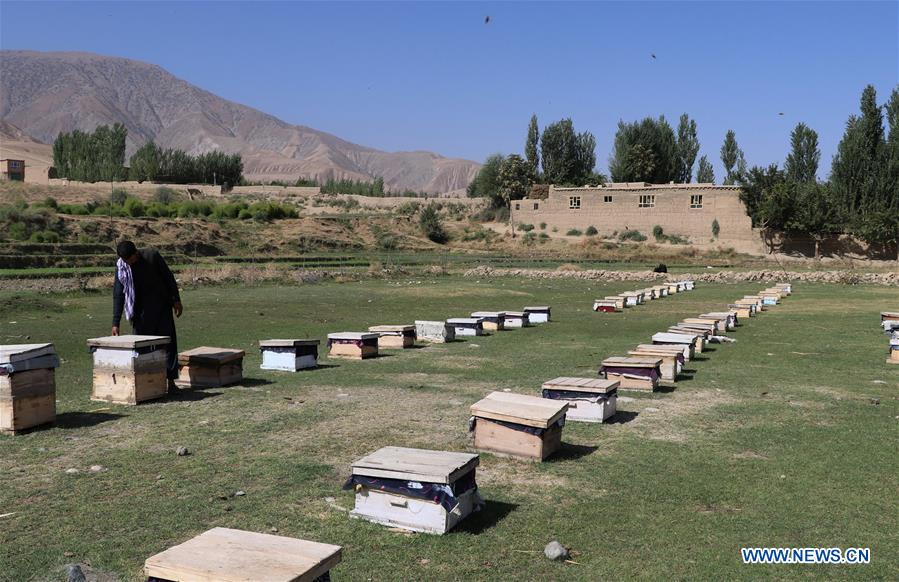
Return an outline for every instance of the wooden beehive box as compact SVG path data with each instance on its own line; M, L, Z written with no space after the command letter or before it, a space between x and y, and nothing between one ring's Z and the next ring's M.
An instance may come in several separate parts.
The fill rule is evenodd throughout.
M369 327L368 331L379 334L378 345L379 349L404 349L414 347L416 338L416 329L415 325L380 325Z
M654 300L659 298L659 295L654 287L650 287L643 290L644 296L647 300Z
M542 383L542 394L543 398L559 401L567 402L566 420L585 422L601 423L615 414L617 409L617 389L620 383L612 380L592 378L560 377Z
M602 299L606 300L613 301L616 309L621 310L625 308L625 298L619 295L614 296L607 296Z
M738 322L738 317L734 310L724 312L713 312L705 313L700 315L701 318L714 319L718 321L720 326L723 330L734 330Z
M178 358L179 368L179 376L175 383L180 387L189 388L219 387L241 382L243 378L243 359L246 353L241 350L203 346L179 353Z
M477 318L482 320L483 329L493 331L499 331L504 329L505 316L505 312L479 311L471 314L471 318Z
M695 356L698 337L694 334L673 333L667 332L661 332L653 335L651 339L653 344L660 345L678 345L686 348L685 359L688 361L694 358Z
M530 326L529 316L526 312L512 311L504 312L504 328L509 329L521 328Z
M754 315L754 305L745 303L735 303L730 305L729 303L728 308L734 311L738 319L748 319Z
M625 390L654 391L659 385L659 380L661 376L660 369L662 362L660 357L650 356L652 357L612 357L603 359L599 374L607 379L620 382L620 389Z
M705 347L708 342L708 338L711 334L706 330L680 325L669 327L668 332L673 333L692 335L696 337L695 346L695 353L703 353Z
M260 341L259 345L262 358L261 369L295 372L304 369L317 368L318 348L321 340L313 339L270 339Z
M690 327L696 327L700 329L706 329L713 335L719 335L724 333L725 327L719 320L710 318L686 318L681 321L679 325L684 325Z
M641 294L637 292L624 292L619 295L624 298L626 307L631 307L639 305L642 301L641 300Z
M528 306L523 308L523 311L528 314L530 322L534 324L550 322L551 316L551 310L550 306Z
M446 321L446 324L454 330L454 336L480 336L484 335L483 319L477 318L451 318Z
M675 294L679 292L679 287L677 283L668 283L668 290L669 294Z
M608 299L596 299L593 303L593 311L600 312L611 313L619 311L618 304L619 302L614 300Z
M627 352L627 356L661 358L662 360L659 368L661 379L667 382L676 382L677 377L680 372L684 358L683 350L676 346L641 345L635 349Z
M45 424L54 422L56 414L55 403L55 369L60 363L52 343L33 344L0 345L0 433L13 434Z
M147 559L144 566L145 573L150 579L175 582L314 582L328 579L328 572L341 561L341 547L333 545L280 536L216 527Z
M432 321L418 320L414 322L417 340L430 343L446 343L455 340L455 328L449 325L444 321Z
M899 332L892 332L890 340L889 351L890 357L887 359L887 363L894 364L899 364Z
M890 321L899 321L899 312L883 311L885 312L881 312L881 322Z
M787 295L791 295L792 293L792 287L791 283L778 283L774 285L774 287L779 289L784 293Z
M328 334L329 353L329 357L336 358L359 359L366 359L378 356L379 337L379 333L353 332L340 332Z
M349 515L384 525L433 534L445 534L481 505L475 478L480 456L474 454L388 446L380 449L353 463L352 476L346 486L355 489L355 507Z
M568 405L564 402L517 394L501 392L492 392L488 396L471 406L474 428L474 445L476 449L528 460L541 461L549 456L561 446L562 429Z
M171 342L168 336L121 335L87 339L87 343L93 354L93 386L91 400L133 405L165 396L168 390L166 346Z

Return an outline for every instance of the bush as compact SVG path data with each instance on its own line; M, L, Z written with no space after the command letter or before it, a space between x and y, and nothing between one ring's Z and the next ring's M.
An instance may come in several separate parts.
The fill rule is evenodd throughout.
M652 233L656 241L661 241L665 239L663 228L659 225L655 225L652 230Z
M252 218L253 218L253 214L247 209L243 209L239 212L238 217L238 219L243 220L248 220Z
M60 242L60 238L59 234L53 231L46 230L32 233L29 239L30 242L41 243L56 243Z
M538 235L538 239L541 244L542 244L546 242L551 238L545 233L541 233Z
M585 234L588 236L594 236L598 234L598 230L593 226L591 225L586 229Z
M566 232L567 237L568 236L580 236L583 234L581 230L575 229L571 229Z
M116 188L112 191L109 198L109 202L114 205L119 206L124 205L129 196L128 190Z
M410 202L405 202L397 207L396 212L402 216L410 217L419 211L420 207L421 206L419 202L409 201Z
M178 195L176 191L167 187L159 187L154 191L153 200L161 204L168 205L177 201Z
M130 217L141 217L146 215L146 209L142 201L136 198L130 197L124 202L124 210Z
M716 218L714 219L712 223L712 233L714 238L718 238L720 231L720 225Z
M87 215L91 214L91 210L87 206L83 204L63 204L59 206L57 212L62 214L75 215Z
M623 232L619 235L619 240L624 241L629 241L642 242L647 240L647 237L641 233L637 230L630 229Z
M35 205L37 207L41 207L48 208L54 210L59 210L59 205L55 198L51 197L46 197L45 199Z
M8 229L8 234L9 238L19 241L23 241L28 238L27 225L23 222L13 222Z
M527 232L522 238L522 243L528 246L533 246L536 241L536 233L532 232Z
M448 236L444 230L436 207L432 203L423 209L419 218L419 224L422 230L429 240L439 244L442 244L448 241Z
M547 226L547 223L545 222L541 222L539 226L539 227L541 230L545 230Z
M687 238L677 235L668 235L664 238L671 244L676 245L686 245L690 242Z
M518 230L526 232L526 233L531 231L534 230L534 225L530 224L519 224L518 226Z

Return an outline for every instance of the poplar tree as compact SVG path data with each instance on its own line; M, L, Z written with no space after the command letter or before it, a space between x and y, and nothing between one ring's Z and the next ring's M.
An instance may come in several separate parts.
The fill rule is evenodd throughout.
M715 179L714 174L713 167L705 155L700 157L696 178L698 183L714 183Z
M680 117L677 135L677 146L678 164L677 181L683 183L690 183L692 179L692 171L700 146L697 135L697 126L695 120L691 120L687 114L683 113Z
M540 136L537 117L534 113L530 119L525 146L525 154L528 170L532 181L536 181L539 176L539 166L540 160L538 150Z
M663 115L655 119L647 117L640 121L631 123L619 121L609 166L613 182L645 182L661 184L680 180L680 164L676 136Z
M797 123L791 134L791 150L786 159L784 170L788 180L797 183L813 183L817 181L817 171L821 155L818 145L818 134L803 123Z
M726 134L725 139L720 151L721 159L724 166L726 174L724 182L725 185L731 185L735 184L740 176L746 172L745 158L736 141L734 130L728 130Z

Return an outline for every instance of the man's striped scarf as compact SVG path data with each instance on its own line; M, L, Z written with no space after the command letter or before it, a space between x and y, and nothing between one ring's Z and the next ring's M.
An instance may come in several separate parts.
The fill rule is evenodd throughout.
M134 292L134 284L130 265L120 257L117 261L117 276L124 289L125 298L124 309L124 313L127 320L130 321L133 319L135 293Z

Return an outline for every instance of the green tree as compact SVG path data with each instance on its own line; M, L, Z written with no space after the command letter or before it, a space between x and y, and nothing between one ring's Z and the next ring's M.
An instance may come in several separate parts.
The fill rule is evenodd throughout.
M728 130L720 152L722 162L725 168L725 175L724 185L731 185L736 184L739 180L741 175L746 172L746 165L744 155L737 143L734 130Z
M540 162L538 150L540 136L537 117L534 113L530 119L525 146L525 155L527 162L528 170L532 181L537 181L539 174L539 162Z
M448 236L444 229L437 209L434 204L430 204L421 211L419 218L419 223L422 230L429 240L437 243L442 244L448 241Z
M803 123L797 123L791 134L791 151L787 157L784 167L787 180L799 183L812 183L817 181L817 171L821 153L818 147L818 134Z
M550 184L565 184L582 185L587 178L592 174L595 163L595 137L587 131L577 135L574 129L572 120L567 118L549 125L544 129L540 143L544 179Z
M530 168L527 162L519 155L513 154L505 158L505 159L500 167L499 176L500 191L505 205L508 205L510 200L515 200L525 198L529 190L530 174Z
M740 198L743 202L752 221L752 226L773 229L782 228L785 221L777 217L788 214L785 201L775 201L772 206L767 206L769 198L776 195L775 188L786 181L783 171L778 168L777 164L772 164L765 168L754 166L738 177L741 188Z
M678 154L677 141L673 130L664 117L660 115L659 119L647 118L637 122L628 123L623 121L619 122L609 166L613 182L646 182L658 184L665 183L679 179L680 158Z
M500 180L500 171L505 159L503 155L499 154L493 154L487 158L472 182L468 186L467 193L469 197L480 197L489 198L492 208L497 208L504 205L504 198L502 194Z
M715 179L712 164L708 161L707 157L704 155L700 157L696 178L698 183L714 183Z
M147 181L154 182L159 171L159 149L153 141L145 144L140 148L130 157L129 179L141 182Z
M694 164L700 148L697 132L697 125L695 121L690 119L688 115L685 113L680 116L677 137L678 169L677 181L683 183L690 183L692 179L692 173Z

